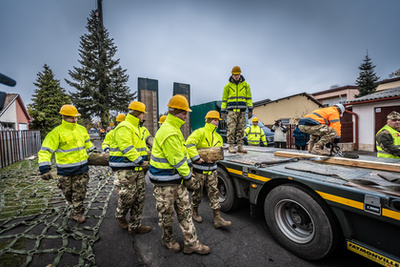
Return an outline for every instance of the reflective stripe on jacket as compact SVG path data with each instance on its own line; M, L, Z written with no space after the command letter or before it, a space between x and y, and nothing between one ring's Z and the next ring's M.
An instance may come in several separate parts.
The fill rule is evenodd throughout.
M57 174L67 176L77 175L88 171L88 156L86 150L90 151L96 149L90 141L90 137L86 129L82 126L76 123L70 123L62 119L62 124L58 126L48 133L43 142L40 150L38 154L39 169L42 174L49 172L51 169L51 159L53 152L55 155L57 166Z
M150 162L150 166L148 174L151 181L156 184L169 183L181 183L182 179L189 180L191 179L191 171L188 162L187 153L185 145L185 141L180 128L184 123L186 122L170 114L168 114L166 119L155 135Z
M247 107L251 111L253 110L253 106L251 92L249 84L247 82L243 81L236 84L233 82L233 78L231 77L229 82L224 88L221 107L221 112L226 112L226 110L231 110L238 109L244 111Z
M336 107L333 106L320 109L315 110L309 114L304 116L303 117L299 122L300 126L301 124L310 125L325 124L334 129L337 133L337 137L340 138L341 136L341 129L340 116L339 112Z
M378 131L376 135L377 136L381 131L386 130L390 133L393 139L393 145L400 149L400 133L391 127L387 125L386 125ZM389 153L383 150L378 143L379 142L376 142L377 156L377 157L388 158L393 158L400 159L400 157Z
M194 162L200 159L197 149L202 148L222 146L223 144L223 140L221 136L216 132L217 127L210 123L206 123L204 127L196 130L189 136L186 142L186 146L188 154L192 162L193 168L198 170L205 171L212 171L217 169L217 163L207 163L205 162L201 164L196 164L198 163Z
M131 168L140 166L147 157L147 147L143 136L141 131L139 127L139 119L131 114L128 114L125 120L118 124L118 125L114 130L114 136L111 141L110 148L110 153L109 166L114 169L117 168Z
M263 130L257 125L256 126L252 125L251 126L246 128L245 131L245 136L247 136L247 141L249 145L253 145L258 146L262 143L261 142L266 146L267 146L267 143L265 134Z

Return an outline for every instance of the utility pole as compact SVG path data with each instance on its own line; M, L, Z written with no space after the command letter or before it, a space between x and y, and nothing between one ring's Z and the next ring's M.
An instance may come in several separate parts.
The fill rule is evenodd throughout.
M99 22L99 26L100 28L103 27L103 17L102 4L102 0L97 0L97 10L95 11L96 13L97 18L98 16Z
M109 124L109 113L110 113L108 104L107 99L109 94L108 91L107 73L106 64L106 53L105 48L103 43L105 36L104 36L103 13L102 4L102 0L97 0L97 8L95 14L98 20L98 24L99 50L98 49L99 55L99 62L100 68L98 73L99 77L99 92L104 96L103 103L102 103L106 112L102 112L100 117L103 128L106 128Z

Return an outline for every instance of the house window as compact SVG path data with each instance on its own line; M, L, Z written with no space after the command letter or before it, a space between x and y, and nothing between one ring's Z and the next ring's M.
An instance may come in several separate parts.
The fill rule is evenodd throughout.
M10 123L5 122L1 123L1 130L17 130L15 129L15 125L14 123Z
M279 119L282 121L282 125L285 125L290 124L290 119Z
M19 123L19 130L28 130L27 125L26 123Z

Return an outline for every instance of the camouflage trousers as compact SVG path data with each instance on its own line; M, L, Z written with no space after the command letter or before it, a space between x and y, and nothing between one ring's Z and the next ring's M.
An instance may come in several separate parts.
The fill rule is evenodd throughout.
M240 112L228 111L227 122L227 140L228 144L234 144L235 142L235 133L236 135L237 144L243 144L244 132L246 124L245 112Z
M141 223L142 213L144 205L146 192L146 186L145 177L143 171L123 170L119 170L114 172L114 183L118 199L115 215L116 219L124 218L128 212L130 212L129 229L135 229L139 227Z
M89 174L86 172L78 175L67 176L63 176L59 175L58 188L62 190L63 194L68 202L72 204L72 215L82 214L85 210L83 203L86 196L87 187L89 179Z
M197 208L200 204L203 196L204 186L206 186L206 188L209 200L209 204L212 210L220 209L219 197L218 184L217 172L216 170L211 172L211 174L207 174L195 173L195 178L197 182L198 182L200 187L199 188L194 190L192 196L192 206Z
M322 124L312 126L306 125L300 125L298 126L299 130L305 133L310 134L310 143L314 143L319 142L323 145L333 141L333 139L337 136L337 132L332 128L327 125L323 124ZM318 141L319 136L320 140Z
M192 212L189 197L189 193L187 189L184 185L180 184L178 185L158 186L154 184L154 192L153 194L156 200L156 208L158 212L159 218L158 224L162 230L162 240L166 243L170 242L174 240L173 233L173 229L174 211L176 211L178 222L184 237L184 245L189 247L195 245L198 239L195 227L192 218Z

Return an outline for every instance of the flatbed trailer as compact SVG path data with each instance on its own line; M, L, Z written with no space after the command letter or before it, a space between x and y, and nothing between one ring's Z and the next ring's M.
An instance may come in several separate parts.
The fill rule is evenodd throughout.
M243 199L247 199L252 207L258 206L263 209L265 218L271 233L280 245L295 255L308 260L318 260L332 253L338 245L345 245L347 249L385 266L400 266L400 171L400 161L395 159L386 159L364 156L354 161L354 166L349 166L326 163L328 158L315 155L310 158L296 157L292 158L275 156L281 151L273 148L247 147L248 154L235 154L225 153L225 158L218 163L218 170L221 210L227 212L238 206ZM293 150L284 150L288 152L300 152ZM373 163L363 165L359 162ZM303 154L309 157L308 151ZM372 167L376 163L376 168Z

